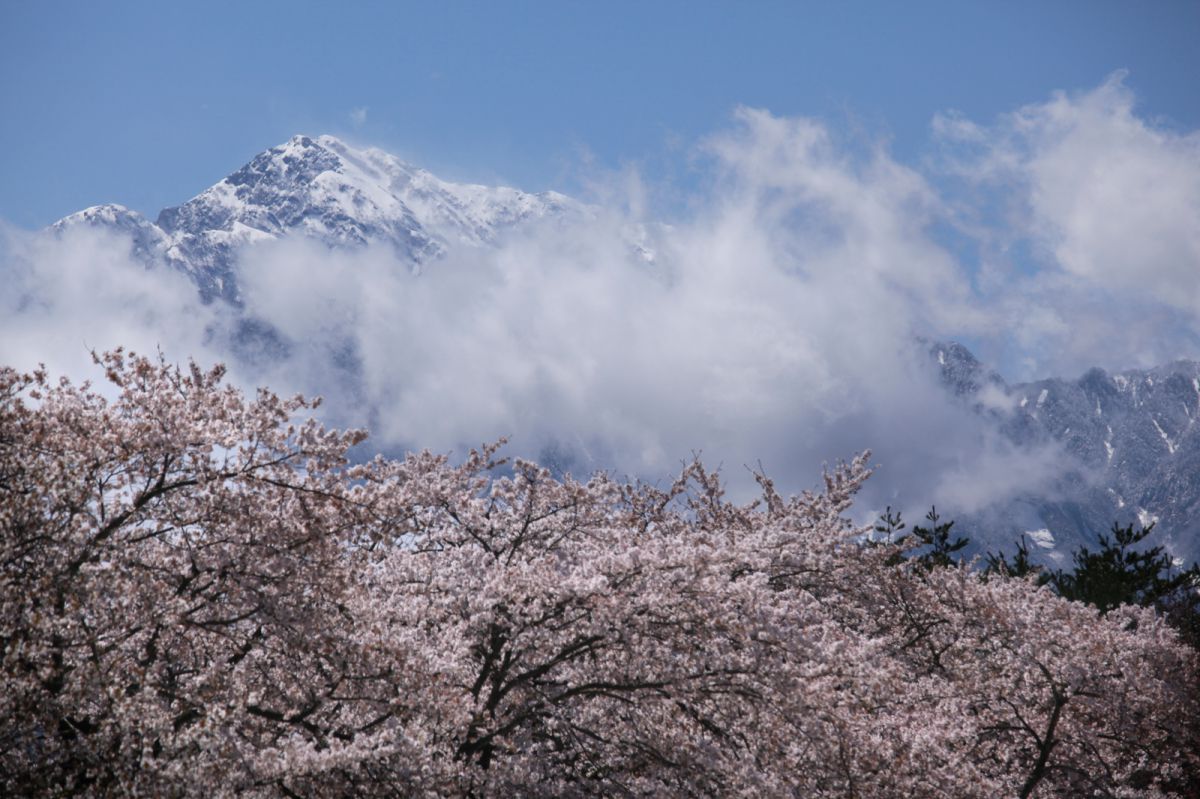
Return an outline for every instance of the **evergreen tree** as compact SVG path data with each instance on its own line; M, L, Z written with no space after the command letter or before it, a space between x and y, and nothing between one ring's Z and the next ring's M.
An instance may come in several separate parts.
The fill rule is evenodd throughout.
M969 539L960 536L952 539L951 532L955 522L951 520L943 522L934 505L926 515L930 527L915 525L910 534L895 536L906 527L898 511L893 517L890 506L875 527L876 531L884 532L893 537L892 541L901 545L902 557L927 569L950 566L961 562L961 555L957 558L951 557L968 545Z
M1043 566L1034 562L1030 557L1027 539L1022 535L1013 557L1010 562L1002 550L994 554L989 551L986 556L986 565L984 569L986 574L997 574L1005 576L1022 578L1032 575L1036 575L1038 584L1043 585L1050 581L1051 576L1046 573Z
M1195 592L1200 583L1200 565L1195 564L1186 571L1177 571L1170 556L1161 545L1145 549L1136 546L1148 537L1154 528L1154 524L1137 529L1131 524L1123 527L1115 522L1109 535L1102 534L1099 539L1100 549L1094 553L1085 546L1075 553L1073 571L1056 570L1049 577L1049 581L1058 593L1065 598L1092 604L1103 613L1124 604L1152 606L1165 610L1167 606L1186 600L1186 594L1191 593L1191 607L1195 610Z

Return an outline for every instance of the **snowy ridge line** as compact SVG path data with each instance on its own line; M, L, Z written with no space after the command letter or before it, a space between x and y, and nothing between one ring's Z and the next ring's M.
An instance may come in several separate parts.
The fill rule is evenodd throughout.
M316 137L298 135L255 156L249 163L183 204L162 210L153 223L138 213L115 203L95 206L70 215L50 227L60 235L78 226L108 229L133 236L136 256L148 264L164 264L190 275L206 299L222 298L236 303L240 299L233 268L238 250L246 245L298 234L332 247L357 247L378 243L388 245L415 268L457 246L491 247L510 229L540 220L589 213L586 206L558 192L528 193L515 188L448 182L377 148L357 149L328 134Z

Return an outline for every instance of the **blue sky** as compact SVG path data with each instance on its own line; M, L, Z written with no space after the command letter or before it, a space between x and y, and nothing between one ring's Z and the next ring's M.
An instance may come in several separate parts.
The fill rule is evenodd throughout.
M733 469L760 460L792 486L810 485L818 464L872 447L890 471L872 489L881 506L902 494L969 510L1040 488L1065 468L1058 452L1014 450L950 400L911 353L915 338L960 340L1011 381L1200 358L1200 2L576 3L0 2L0 363L86 375L92 349L125 348L230 365L237 384L326 395L329 421L370 426L383 446L453 450L512 434L522 455L564 450L588 463L659 477L696 449ZM332 133L355 145L376 145L447 178L562 191L588 201L595 213L558 226L535 226L485 249L455 248L419 278L384 247L349 252L290 237L241 247L236 271L247 305L202 304L184 273L144 268L125 239L83 229L59 238L31 232L90 205L117 201L149 216L188 199L294 133ZM237 348L238 313L278 330L290 347L264 360ZM359 358L359 377L340 380L347 351ZM656 258L649 270L630 239L648 242ZM1005 413L1014 397L984 397Z
M981 123L1058 91L1092 89L1116 69L1125 69L1141 115L1184 130L1199 128L1200 2L919 3L797 3L607 2L601 3L31 2L1 1L0 19L0 220L33 229L88 205L112 200L152 215L195 194L264 149L297 132L337 134L396 152L447 177L572 191L589 165L611 170L625 164L687 182L687 155L696 142L725 127L738 104L818 118L833 127L888 138L897 160L914 163L927 153L933 114L952 108Z

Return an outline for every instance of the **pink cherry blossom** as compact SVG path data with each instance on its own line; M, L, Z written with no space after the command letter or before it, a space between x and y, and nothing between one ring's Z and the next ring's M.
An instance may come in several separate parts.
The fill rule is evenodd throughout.
M665 489L597 474L583 483L525 461L504 462L497 443L457 463L429 452L352 464L346 453L366 436L296 419L314 404L261 391L251 400L224 383L222 370L185 369L116 351L100 359L120 396L109 402L88 387L0 369L0 791L6 794L567 796L1042 797L1184 795L1180 780L1196 763L1196 657L1151 610L1127 608L1103 616L1023 580L981 576L967 568L919 569L896 563L889 545L868 546L845 512L870 471L866 454L828 471L822 490L784 499L765 475L762 500L746 507L725 500L719 477L695 461Z

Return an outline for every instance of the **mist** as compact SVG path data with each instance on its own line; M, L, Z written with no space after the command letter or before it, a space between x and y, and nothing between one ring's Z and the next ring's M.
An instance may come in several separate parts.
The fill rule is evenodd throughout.
M227 361L235 382L326 397L323 413L331 425L369 427L378 450L430 449L454 453L507 435L509 451L581 476L599 468L662 482L696 453L721 470L735 494L750 496L753 469L763 468L787 492L814 486L825 464L871 449L878 468L862 501L863 514L891 505L970 512L1045 489L1071 462L1057 449L1014 449L982 415L945 392L922 340L963 340L1011 379L1143 365L1200 354L1200 166L1196 133L1172 131L1137 117L1134 98L1117 74L1091 92L1064 94L982 124L949 112L934 120L929 159L913 166L896 161L885 140L843 136L821 121L738 108L728 128L695 145L689 155L703 176L679 213L657 214L653 197L676 187L654 187L628 169L600 181L587 213L520 228L491 248L460 247L417 270L385 247L335 251L301 237L247 246L237 263L243 308L202 304L184 275L136 263L125 240L84 231L58 238L9 230L5 236L0 357L23 369L44 361L55 373L86 374L90 352L120 345L178 360ZM1106 172L1104 190L1085 184L1101 165L1127 155L1136 167ZM1146 173L1162 177L1170 201L1147 207ZM993 414L1009 412L996 397Z

